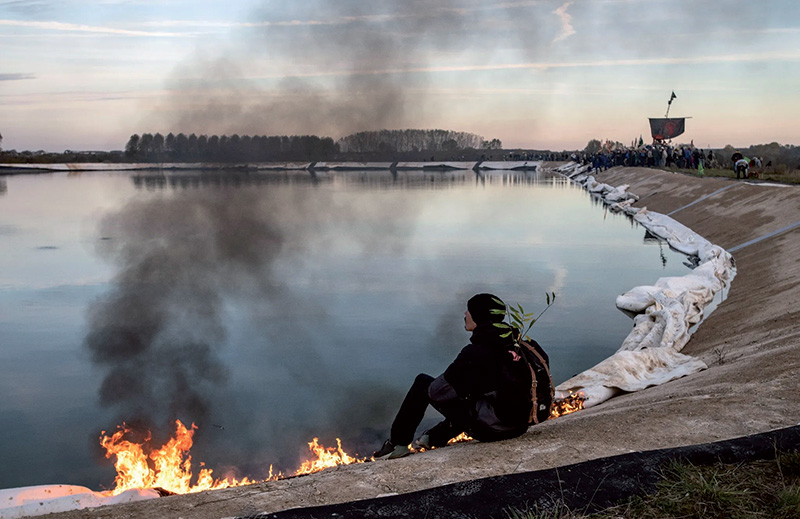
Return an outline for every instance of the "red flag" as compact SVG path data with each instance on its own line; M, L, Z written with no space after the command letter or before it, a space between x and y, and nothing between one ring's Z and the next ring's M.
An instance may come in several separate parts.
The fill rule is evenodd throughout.
M659 140L671 139L680 135L685 132L685 118L650 118L651 134L654 139Z

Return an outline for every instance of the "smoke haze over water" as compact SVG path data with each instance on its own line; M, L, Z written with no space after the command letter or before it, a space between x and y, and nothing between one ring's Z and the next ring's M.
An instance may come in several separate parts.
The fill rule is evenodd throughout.
M101 403L116 410L120 421L136 421L170 432L175 418L208 430L212 424L225 420L229 409L237 408L259 431L261 444L267 428L294 428L295 435L283 440L297 446L297 415L309 426L320 418L320 410L303 408L296 403L308 392L319 393L326 380L337 379L319 352L347 340L332 329L324 341L306 328L303 319L326 323L327 307L319 300L299 295L286 288L286 276L307 278L317 258L334 248L347 246L356 256L400 251L413 224L414 205L375 199L353 205L339 200L330 189L253 187L246 186L193 189L147 196L104 218L100 227L102 254L119 268L106 295L94 302L89 312L86 346L104 377L99 396ZM273 400L274 409L247 409L246 397L232 403L226 389L232 372L251 379ZM233 371L227 362L233 354L224 347L239 325L259 331L246 339L246 346ZM321 407L335 407L333 392L318 400ZM276 409L290 418L261 422ZM260 365L262 372L248 372L248 365Z

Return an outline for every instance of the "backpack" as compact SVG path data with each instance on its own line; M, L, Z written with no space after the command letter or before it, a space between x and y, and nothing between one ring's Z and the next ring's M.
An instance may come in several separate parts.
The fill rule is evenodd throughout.
M532 406L529 419L529 424L537 424L549 418L554 397L554 385L550 373L548 356L538 343L533 340L520 340L519 343L522 354L527 363L531 373L531 387L530 391L532 402Z
M528 341L520 340L515 347L511 348L503 358L500 371L500 382L497 390L489 395L485 395L500 422L510 425L532 425L537 424L549 418L554 395L554 388L549 369L549 360L547 355L538 343L532 340Z

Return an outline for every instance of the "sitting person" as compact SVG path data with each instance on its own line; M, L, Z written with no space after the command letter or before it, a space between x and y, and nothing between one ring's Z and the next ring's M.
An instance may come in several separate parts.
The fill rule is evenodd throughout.
M417 448L445 447L449 440L465 433L480 441L492 441L516 437L526 432L529 424L535 417L531 385L534 375L527 361L519 352L519 346L514 339L518 331L509 334L509 328L495 326L505 318L505 305L497 297L490 294L477 294L468 301L464 319L466 330L472 332L469 344L463 348L457 357L438 379L426 374L418 375L402 403L392 425L389 439L372 456L376 459L404 457L412 452L409 446L429 404L444 416L444 420L421 435L413 445Z

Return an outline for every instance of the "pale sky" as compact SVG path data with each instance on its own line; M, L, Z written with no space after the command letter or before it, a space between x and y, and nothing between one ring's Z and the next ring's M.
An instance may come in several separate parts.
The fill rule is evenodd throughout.
M670 116L692 116L681 139L703 147L741 146L773 142L800 145L800 0L229 0L224 2L125 0L0 0L0 131L3 149L63 151L122 149L132 133L158 133L270 135L315 134L337 138L356 131L407 128L442 128L502 139L504 146L557 150L583 148L592 137L630 142L640 134L649 139L648 117L663 117L671 91L676 93Z

